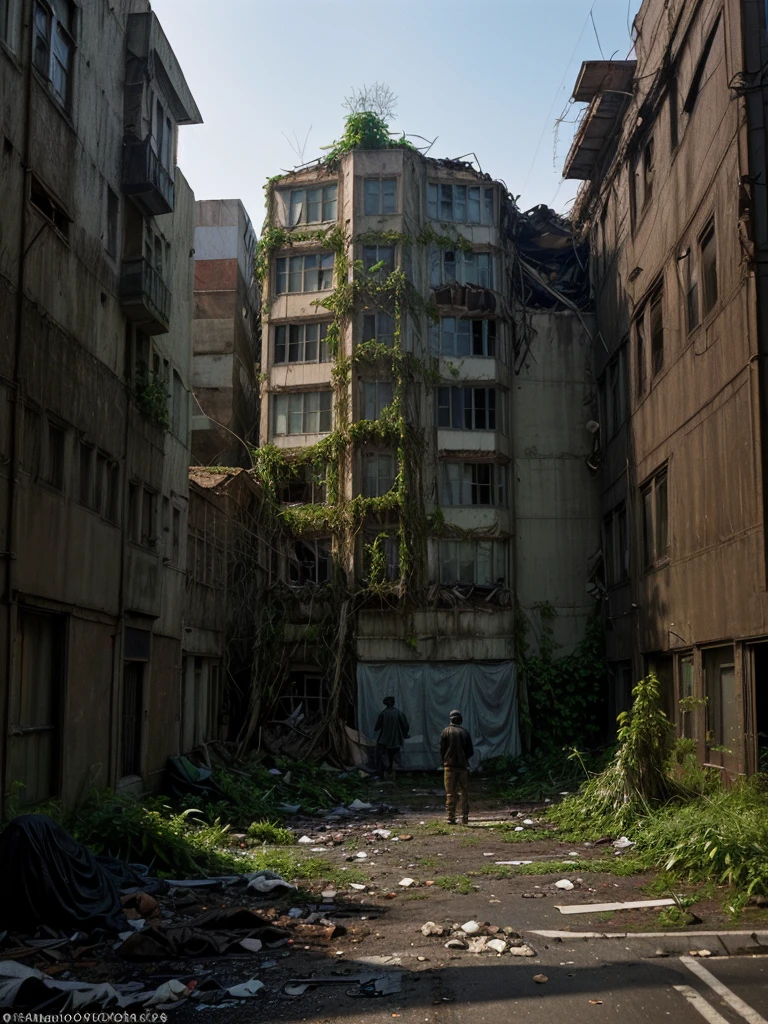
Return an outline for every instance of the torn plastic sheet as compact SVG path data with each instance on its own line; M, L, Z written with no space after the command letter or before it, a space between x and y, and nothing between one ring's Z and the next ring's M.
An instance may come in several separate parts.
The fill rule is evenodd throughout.
M44 1007L48 1011L76 1010L92 1006L104 1008L129 1008L135 1006L153 1005L152 1001L163 989L164 1002L173 1002L179 993L165 992L166 984L153 991L136 991L134 985L116 986L106 983L55 980L37 969L12 961L2 961L0 965L0 1006L20 1010L33 1010ZM187 988L183 984L176 982L175 987Z
M261 871L248 875L248 882L247 889L262 893L269 893L295 891L297 887L294 885L285 881L279 874L266 870Z

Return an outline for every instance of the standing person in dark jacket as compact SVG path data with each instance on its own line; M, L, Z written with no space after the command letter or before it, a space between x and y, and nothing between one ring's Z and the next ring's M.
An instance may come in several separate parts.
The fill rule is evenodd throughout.
M463 717L457 709L450 713L450 725L443 730L440 739L440 752L444 770L444 783L446 794L446 807L448 822L452 824L456 822L456 806L457 798L460 793L462 824L468 824L468 780L469 760L474 752L472 741L469 733L462 725Z
M388 770L394 779L395 767L395 760L403 743L409 736L409 724L405 714L395 707L395 697L389 696L384 698L384 709L379 715L373 730L378 733L377 742L377 759L380 777L385 778L384 760L386 755L388 762Z

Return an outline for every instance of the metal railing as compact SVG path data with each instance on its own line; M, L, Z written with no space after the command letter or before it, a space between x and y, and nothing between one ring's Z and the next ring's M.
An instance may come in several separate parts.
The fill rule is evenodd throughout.
M124 151L123 166L123 189L127 194L139 196L156 213L170 212L174 209L175 195L173 173L164 167L159 157L153 150L151 144L151 137L147 136L141 143L126 144Z
M120 293L123 300L128 302L141 299L144 305L155 315L156 319L167 327L169 323L171 300L171 293L157 270L146 258L123 261L122 268Z

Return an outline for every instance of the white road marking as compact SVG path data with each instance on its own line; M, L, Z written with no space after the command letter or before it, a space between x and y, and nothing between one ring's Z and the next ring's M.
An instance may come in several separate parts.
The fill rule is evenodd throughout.
M680 961L693 973L703 981L733 1009L750 1024L768 1024L768 1021L739 997L708 970L697 960L689 956L681 956Z
M674 985L673 988L686 998L691 1005L711 1024L728 1024L727 1020L705 1000L703 996L690 986L680 985Z

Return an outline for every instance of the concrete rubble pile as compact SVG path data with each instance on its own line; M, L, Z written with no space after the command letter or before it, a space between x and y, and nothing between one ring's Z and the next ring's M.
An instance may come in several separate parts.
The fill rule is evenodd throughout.
M520 934L510 926L503 927L471 920L463 924L455 923L438 924L432 921L425 922L420 931L423 936L430 937L447 938L443 946L448 950L465 950L471 953L492 953L498 956L505 954L520 957L537 957L535 949L525 942Z

